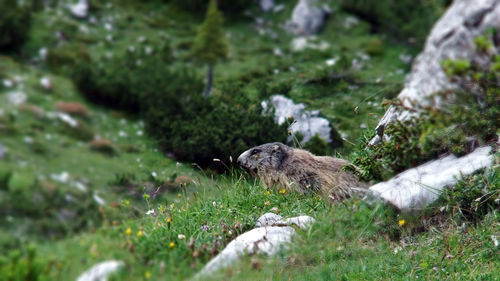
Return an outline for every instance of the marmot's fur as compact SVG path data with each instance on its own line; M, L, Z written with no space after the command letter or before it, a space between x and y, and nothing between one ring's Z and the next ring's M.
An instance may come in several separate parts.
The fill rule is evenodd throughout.
M331 201L347 199L354 193L354 188L365 187L365 184L359 182L355 175L342 169L346 165L350 164L347 160L325 156L316 156L305 150L292 148L281 143L268 143L250 149L242 153L237 160L238 164L252 175L257 176L269 187L275 187L290 189L294 189L303 194L311 192L319 192L327 196Z

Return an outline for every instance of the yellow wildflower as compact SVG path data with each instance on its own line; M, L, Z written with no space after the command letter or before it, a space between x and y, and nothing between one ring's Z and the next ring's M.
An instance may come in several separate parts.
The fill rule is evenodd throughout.
M406 220L402 219L398 221L399 226L401 226L405 225L405 221Z
M148 271L146 271L145 274L145 278L148 279L151 277L151 273Z
M269 195L270 193L270 191L268 189L265 193L265 195Z
M279 192L281 194L285 194L286 193L286 189L280 189Z
M126 229L125 234L127 235L131 235L132 233L132 231L130 227Z
M167 218L167 223L171 223L172 222L172 218L168 217L170 218Z
M143 231L141 230L140 230L137 232L137 236L140 237L144 236L143 235Z
M181 192L180 194L179 192L177 195L178 198L181 198L182 196Z
M170 248L174 248L175 244L174 242L170 242L169 246Z

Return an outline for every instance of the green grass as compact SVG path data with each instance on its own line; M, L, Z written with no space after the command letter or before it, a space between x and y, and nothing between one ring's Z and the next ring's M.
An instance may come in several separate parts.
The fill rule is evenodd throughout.
M318 220L309 231L298 231L290 247L273 257L256 256L243 258L242 262L218 272L210 278L217 280L385 280L444 279L499 280L499 250L492 237L499 239L500 219L497 205L488 205L488 212L472 221L461 217L460 198L470 201L466 194L447 193L428 213L415 216L401 214L382 204L368 205L357 197L332 206L317 196L303 197L295 193L280 194L235 171L222 176L199 170L189 163L179 163L161 153L152 139L146 135L140 117L112 111L86 102L68 78L48 72L45 63L31 64L0 56L0 78L13 80L17 75L22 77L28 104L35 104L46 112L54 112L57 101L73 101L85 104L91 112L90 119L75 117L89 132L111 141L117 153L113 156L91 150L89 142L80 140L61 123L46 117L41 119L30 112L10 105L5 101L11 89L0 86L0 142L8 149L6 159L0 159L0 202L9 193L2 178L6 175L24 175L14 189L29 191L20 204L36 199L29 196L30 192L45 196L44 212L33 218L17 210L0 208L0 244L5 250L16 249L26 252L30 242L35 246L43 277L48 280L72 280L96 263L110 259L122 260L126 266L113 280L182 280L192 277L213 256L237 235L252 228L258 217L276 207L283 216L311 215ZM230 59L216 66L214 95L230 95L230 87L240 87L255 104L273 94L283 94L322 112L340 132L348 136L343 148L334 151L347 157L363 134L361 123L372 129L384 112L382 102L395 96L401 87L409 67L398 60L401 53L416 54L418 50L371 32L369 24L362 22L348 29L343 24L348 15L341 11L335 13L316 40L330 43L325 50L293 52L290 45L293 38L279 27L291 13L293 1L286 1L286 11L261 15L267 31L270 26L277 36L259 35L258 26L250 19L227 22L226 27L231 44ZM106 30L101 22L96 25L79 21L55 9L36 11L30 39L24 49L26 57L33 57L42 46L51 49L62 43L83 44L96 61L104 61L108 55L124 53L131 45L141 52L150 45L156 53L165 42L172 48L176 64L191 64L189 49L201 19L159 1L142 2L113 0L111 6L97 1L92 13L99 21L113 17L112 30ZM69 229L54 228L58 214L64 214L69 205L82 207L77 218L88 223ZM498 190L499 173L482 181L481 188ZM360 70L352 70L351 62L369 51L371 55ZM53 90L44 91L38 81L44 76L52 78ZM73 195L78 202L51 202L59 195ZM172 182L179 176L189 176L191 184L178 186ZM69 173L69 182L59 182L50 175ZM477 189L477 182L465 181L461 190ZM61 30L68 42L60 42L53 34ZM152 194L160 184L167 191L156 197ZM93 198L95 193L107 203L100 207ZM75 182L84 183L88 191L78 191ZM332 58L340 59L336 65L328 66L325 61ZM275 47L283 51L283 56L274 55ZM204 67L192 65L203 76ZM191 236L194 242L193 250L188 246ZM113 36L112 42L105 41L108 34ZM145 215L152 208L157 215ZM0 270L6 260L0 257ZM497 152L495 171L500 157ZM144 35L145 42L137 42Z

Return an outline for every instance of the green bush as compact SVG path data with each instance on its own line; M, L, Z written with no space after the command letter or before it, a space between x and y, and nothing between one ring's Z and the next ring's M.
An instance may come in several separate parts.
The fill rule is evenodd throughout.
M0 52L8 52L17 51L25 41L27 39L31 20L31 6L25 3L28 1L8 0L4 0L0 2Z
M405 39L411 37L415 38L418 43L423 43L429 31L435 22L444 11L445 7L451 2L447 0L398 0L400 1L388 0L375 1L369 0L341 0L341 7L345 10L353 13L368 21L373 24L374 29L379 29L400 39Z
M476 65L461 61L457 62L450 61L443 65L468 65L458 72L462 76L458 76L455 71L449 73L461 86L462 90L451 92L437 93L429 98L429 106L424 107L417 118L412 118L403 122L393 122L386 127L385 133L392 137L388 141L372 146L368 146L364 149L360 148L355 152L353 164L360 168L357 172L366 179L385 180L400 172L446 153L452 153L460 156L470 152L478 145L489 144L497 140L497 133L500 128L500 91L496 85L500 79L500 72L490 70L482 71ZM438 99L441 107L434 106L432 101ZM400 102L394 102L395 107L401 107ZM370 138L365 138L363 148Z
M36 249L34 245L29 245L24 254L19 250L12 250L4 254L8 254L8 256L0 256L0 280L17 281L29 281L46 280L42 277L43 273L44 265L36 256Z
M11 170L4 167L0 167L0 190L6 190L8 189L8 185L9 179L11 175Z
M163 97L168 99L167 95L177 95L176 97L182 96L184 90L191 88L196 88L198 84L194 75L183 68L178 70L174 69L169 64L171 58L165 53L169 50L164 51L156 55L149 56L131 53L126 53L122 55L117 55L110 60L103 63L91 62L86 65L89 67L82 66L82 70L76 72L73 78L86 97L90 100L97 103L102 104L115 108L132 112L138 112L143 104L143 99L151 93L160 92Z
M435 205L438 206L443 206L454 215L454 218L459 222L462 220L470 220L478 222L489 212L495 209L499 209L500 185L500 174L498 169L492 169L469 176L461 180L451 189L445 189L439 200ZM496 160L500 160L498 156Z
M249 108L236 104L225 102L217 97L206 99L202 98L197 92L196 96L192 96L187 103L180 103L181 113L176 116L170 116L166 114L161 117L161 104L150 108L148 121L149 129L158 139L162 148L168 151L172 151L179 160L193 162L205 167L211 167L223 170L223 164L213 161L214 158L219 159L229 166L230 156L235 161L239 154L250 147L273 141L285 142L287 137L286 125L277 126L271 116L262 116L262 107L258 106Z
M14 172L8 181L8 187L9 193L14 194L30 194L36 182L36 178L35 177L32 173L28 172Z

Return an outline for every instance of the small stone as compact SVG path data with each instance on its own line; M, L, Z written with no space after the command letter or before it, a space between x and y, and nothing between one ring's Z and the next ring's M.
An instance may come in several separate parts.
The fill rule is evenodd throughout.
M108 276L114 273L121 269L124 265L123 261L109 260L95 265L77 277L77 281L104 281L108 280Z
M5 87L9 88L13 87L14 84L13 83L10 79L4 79L2 82L2 83L4 86Z
M70 12L74 17L82 19L82 18L86 18L88 16L89 6L89 0L80 0L77 3L68 5L68 8Z
M53 87L51 82L50 78L45 76L40 79L40 85L41 85L43 89L48 90L52 90Z
M7 93L7 101L13 105L19 105L26 102L27 98L27 96L24 92L18 91L15 91Z

